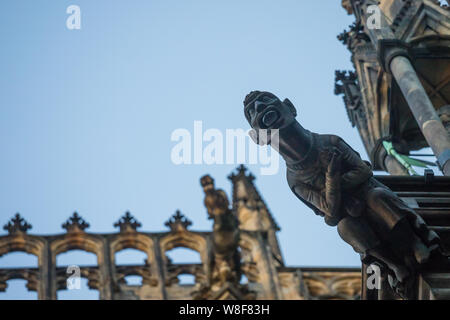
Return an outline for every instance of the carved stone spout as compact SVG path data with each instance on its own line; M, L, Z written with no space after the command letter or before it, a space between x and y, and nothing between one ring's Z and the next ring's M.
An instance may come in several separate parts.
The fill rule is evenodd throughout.
M439 257L439 239L436 233L428 228L420 216L388 188L373 178L370 163L363 161L358 153L351 148L344 140L337 136L314 133L302 127L296 119L296 109L288 99L282 101L269 92L253 91L244 100L244 113L253 130L250 134L254 141L261 143L259 137L261 130L279 130L279 140L276 147L272 145L283 157L287 165L287 179L292 192L318 215L324 218L325 223L331 226L336 226L340 237L359 253L363 262L367 264L375 263L387 269L389 274L390 283L394 290L404 298L411 298L410 289L417 272L435 256Z

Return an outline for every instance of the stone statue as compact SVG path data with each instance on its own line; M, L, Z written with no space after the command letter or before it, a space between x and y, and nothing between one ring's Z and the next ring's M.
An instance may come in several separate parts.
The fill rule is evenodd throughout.
M376 263L387 270L389 282L395 291L403 297L408 297L408 291L417 271L435 255L439 253L439 239L436 233L428 228L422 218L386 186L377 181L373 176L370 163L363 161L358 153L351 148L344 140L337 136L313 133L302 127L296 119L296 109L288 99L281 101L274 95L268 92L253 91L246 96L244 103L245 116L252 128L250 135L257 144L268 143L281 154L287 164L287 179L292 192L318 215L324 217L325 222L331 226L336 226L340 237L359 253L363 262L367 264ZM270 139L264 138L273 134L261 134L261 129L271 130L278 129L278 143L271 143Z
M214 180L208 175L202 177L200 181L204 191L205 195L204 203L208 213L209 218L214 220L212 240L214 256L212 260L213 268L212 281L217 283L223 284L228 281L238 283L241 276L240 271L240 257L238 249L239 239L239 222L229 207L229 203L227 195L222 189L215 189Z
M199 179L205 195L204 203L208 213L208 217L214 221L213 230L211 237L210 273L207 276L207 281L203 282L198 288L191 293L194 299L199 300L233 299L246 300L251 300L256 298L256 294L249 290L248 284L240 284L241 274L241 256L238 248L240 239L239 226L239 222L237 218L230 208L230 204L226 193L220 189L216 189L213 177L206 175Z

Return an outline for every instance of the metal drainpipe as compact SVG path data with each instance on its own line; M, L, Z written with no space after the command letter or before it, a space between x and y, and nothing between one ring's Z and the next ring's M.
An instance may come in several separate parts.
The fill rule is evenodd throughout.
M438 160L439 165L445 176L450 176L450 137L439 118L410 61L408 57L408 52L404 48L395 46L386 48L388 52L384 52L381 56L381 64L386 71L392 74L399 86L425 138ZM367 32L374 46L378 46L378 52L383 41L388 41L393 40L399 42L403 42L397 39L380 7L380 28L368 28L367 21L369 15L369 6L377 5L379 1L371 0L366 1L357 1L362 14L361 18ZM392 59L386 59L387 56Z
M409 59L401 54L393 58L390 63L390 69L402 92L421 130L426 140L436 156L440 166L445 176L450 176L450 138L448 132L444 127L418 77Z

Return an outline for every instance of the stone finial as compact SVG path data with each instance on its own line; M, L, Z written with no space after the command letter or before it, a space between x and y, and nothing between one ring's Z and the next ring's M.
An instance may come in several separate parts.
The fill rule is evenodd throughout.
M361 103L361 99L360 88L357 79L356 73L352 71L345 71L335 70L335 86L334 93L337 95L343 95L343 100L346 107L347 113L350 121L353 127L356 126L358 117L364 117L364 111L360 107Z
M178 209L176 212L165 224L168 227L174 232L187 230L187 229L192 223L189 219L182 214Z
M227 178L233 181L235 178L242 177L246 177L251 181L253 181L255 178L253 174L251 173L250 172L247 176L246 172L248 171L247 167L242 164L236 168L236 173L231 173Z
M355 23L355 22L348 26L350 30L344 29L337 37L337 39L343 43L345 45L346 45L349 50L353 50L354 45L362 41L365 42L370 42L370 40L369 36L365 33L364 32L364 28L362 24L360 23Z
M32 225L28 223L21 217L19 213L16 213L14 217L6 224L4 225L3 229L7 231L8 231L9 234L22 233L26 233L27 231L28 230L32 228Z
M358 86L357 81L356 73L352 71L344 71L336 70L335 73L335 87L334 91L335 95L345 94L346 96L350 95L347 93L350 92L348 88L351 85ZM353 103L352 99L354 98L352 97L348 97L349 101L347 102Z
M237 167L238 174L245 174L245 173L248 169L242 164Z
M127 211L124 216L122 216L115 224L114 222L114 227L118 227L120 228L120 232L124 232L134 230L136 232L137 228L141 227L141 223L136 220L130 213L131 212Z
M83 231L89 227L89 223L88 223L76 212L74 212L72 216L64 223L62 224L62 228L66 229L67 231L68 232L72 232Z

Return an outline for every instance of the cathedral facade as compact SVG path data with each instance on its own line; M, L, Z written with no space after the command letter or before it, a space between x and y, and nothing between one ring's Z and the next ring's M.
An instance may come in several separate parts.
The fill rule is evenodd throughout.
M208 217L214 221L212 230L205 232L190 230L192 222L179 211L167 220L164 231L152 233L139 230L140 224L129 212L113 225L118 231L106 234L89 233L89 224L75 212L63 225L65 232L55 235L30 234L31 225L18 214L3 227L8 233L0 237L0 257L14 251L22 251L38 257L38 268L0 268L0 291L7 291L7 281L14 279L26 279L28 290L36 291L40 300L57 300L57 291L68 290L67 266L56 266L56 259L59 254L73 250L83 250L96 255L98 264L80 267L79 276L87 279L89 288L98 290L100 299L188 299L205 300L209 299L290 300L365 299L369 300L398 299L390 289L382 269L375 282L380 286L369 286L373 278L368 272L370 266L363 265L359 268L317 268L290 266L285 264L277 237L280 228L254 184L254 177L242 166L229 176L232 186L230 198L223 190L215 188L213 177L203 176L200 181L205 194L204 201ZM393 175L375 177L393 191L423 218L427 225L439 235L442 241L443 260L422 270L415 280L415 299L450 299L450 148L450 15L448 7L435 0L342 0L343 9L355 16L355 23L338 37L350 50L355 71L336 71L336 94L342 94L351 124L357 128L375 170L385 170ZM437 176L429 169L423 175L418 175L411 167L419 163L410 157L412 152L429 146L436 157L438 166L444 176ZM126 249L136 249L146 254L146 263L141 265L119 266L115 264L115 254ZM175 248L188 248L199 253L202 262L194 264L178 264L171 261L166 252ZM126 276L142 276L142 285L132 285L126 282ZM194 284L181 284L178 278L183 275L194 276Z

